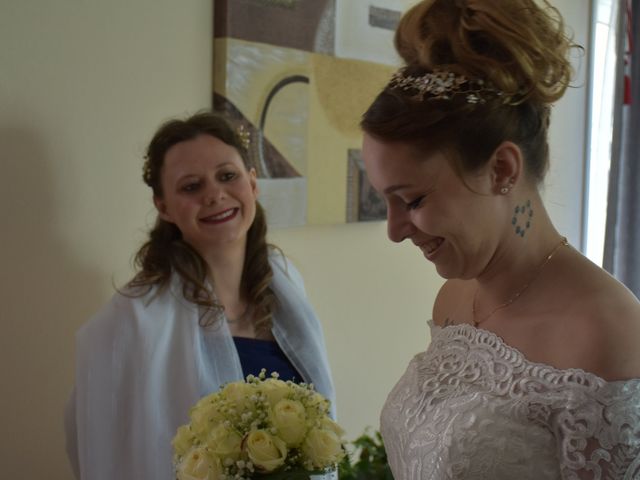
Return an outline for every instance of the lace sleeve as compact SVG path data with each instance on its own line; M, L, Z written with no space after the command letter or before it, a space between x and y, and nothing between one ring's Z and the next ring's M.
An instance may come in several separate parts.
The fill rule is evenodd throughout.
M549 424L557 440L558 452L563 479L568 480L584 479L605 480L623 480L640 479L640 379L623 382L601 383L597 386L589 385L574 386L564 397L564 405L560 405L556 399L547 411Z

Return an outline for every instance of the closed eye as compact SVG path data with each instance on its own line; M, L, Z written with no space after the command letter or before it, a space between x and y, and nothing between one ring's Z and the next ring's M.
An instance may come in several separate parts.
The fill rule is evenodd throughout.
M410 202L406 203L406 206L407 210L412 210L416 209L420 207L425 197L425 195L423 195Z

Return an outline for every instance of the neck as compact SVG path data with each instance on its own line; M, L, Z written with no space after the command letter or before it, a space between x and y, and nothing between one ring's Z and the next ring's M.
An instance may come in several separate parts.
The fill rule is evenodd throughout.
M530 202L530 207L533 212L531 219L531 226L526 231L524 237L516 233L516 227L520 224L526 227L522 220L523 216L519 214L515 226L509 221L492 257L487 266L477 277L477 303L476 307L480 315L507 301L524 286L535 281L534 277L541 273L540 269L547 256L561 243L562 237L553 226L538 194L524 195L517 198L513 208L524 205Z
M241 315L247 309L246 300L243 295L242 288L242 276L244 268L246 237L244 241L231 244L223 248L212 249L204 254L201 253L208 267L209 273L217 299L225 308L225 312L228 318L235 318Z

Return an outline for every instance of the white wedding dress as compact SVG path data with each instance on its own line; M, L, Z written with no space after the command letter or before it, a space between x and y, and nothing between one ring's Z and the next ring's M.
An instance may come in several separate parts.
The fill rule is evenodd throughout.
M416 355L386 401L381 418L381 430L395 480L485 479L490 480L607 479L640 479L640 380L607 382L595 375L579 370L560 370L550 366L531 362L493 333L467 325L457 325L441 328L431 323L432 340L426 352Z

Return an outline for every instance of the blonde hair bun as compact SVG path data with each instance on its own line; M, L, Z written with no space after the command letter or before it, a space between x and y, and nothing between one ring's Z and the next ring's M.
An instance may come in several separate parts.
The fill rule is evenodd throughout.
M546 0L535 1L531 0L423 0L408 11L403 17L397 29L395 39L396 49L407 65L419 67L429 71L445 70L486 80L517 102L532 101L549 105L561 98L570 83L573 71L567 55L572 48L579 48L565 32L564 23L559 11Z

